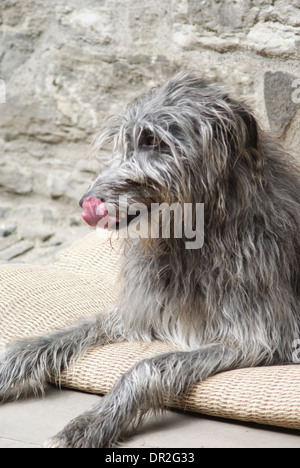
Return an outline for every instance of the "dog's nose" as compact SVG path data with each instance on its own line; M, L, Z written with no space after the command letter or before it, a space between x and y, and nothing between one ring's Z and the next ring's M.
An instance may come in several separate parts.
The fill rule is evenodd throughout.
M82 207L84 200L90 197L93 197L98 198L102 201L104 201L104 199L99 197L99 196L92 191L87 192L84 196L83 196L79 202L80 207Z

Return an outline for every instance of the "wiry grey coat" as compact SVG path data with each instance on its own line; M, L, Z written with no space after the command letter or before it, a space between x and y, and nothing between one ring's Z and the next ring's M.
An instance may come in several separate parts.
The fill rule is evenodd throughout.
M109 121L95 141L94 148L96 152L105 144L112 143L112 159L106 169L96 178L85 198L92 194L104 200L107 211L117 207L119 217L126 208L117 206L120 195L126 194L129 204L139 202L150 208L151 203L204 203L204 245L198 249L186 249L186 238L135 239L127 243L121 269L123 290L120 303L110 309L107 318L96 316L66 330L61 330L44 337L17 343L7 349L0 363L0 398L18 397L21 393L43 389L49 375L57 376L70 360L89 347L119 340L136 339L148 340L161 339L179 346L183 350L158 356L138 363L119 380L112 391L88 412L71 422L64 430L51 440L50 445L61 447L112 447L131 426L150 410L162 409L165 393L175 396L199 381L218 372L239 367L293 362L293 342L300 337L300 251L299 166L279 145L260 129L252 112L244 102L233 99L221 88L191 74L181 73L162 86L154 89L129 105L123 116Z

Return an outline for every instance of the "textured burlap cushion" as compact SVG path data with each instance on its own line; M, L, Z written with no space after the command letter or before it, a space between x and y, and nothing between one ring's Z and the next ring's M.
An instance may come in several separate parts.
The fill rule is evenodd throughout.
M69 248L61 252L54 263L48 266L34 266L18 264L0 266L0 342L6 344L17 338L40 334L65 326L84 317L101 311L118 297L118 283L117 279L119 252L119 245L117 241L110 241L105 230L92 233ZM300 367L296 365L236 370L222 373L194 386L192 391L170 403L175 407L216 416L291 428L300 429ZM162 342L146 343L130 343L126 342L97 348L88 352L63 375L61 382L63 386L90 392L104 394L110 390L119 376L133 364L143 358L175 348Z

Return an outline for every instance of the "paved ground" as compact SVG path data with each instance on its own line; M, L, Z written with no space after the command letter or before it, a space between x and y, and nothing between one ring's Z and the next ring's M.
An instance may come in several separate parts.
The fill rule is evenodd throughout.
M288 448L300 448L300 431L289 431L263 426L249 425L242 423L215 419L196 414L185 414L178 412L168 412L163 416L147 420L139 433L130 440L122 445L127 448L223 448L275 448L279 447ZM47 439L59 431L68 421L87 409L101 397L74 391L50 388L44 398L31 398L26 400L9 403L0 406L0 448L40 448Z

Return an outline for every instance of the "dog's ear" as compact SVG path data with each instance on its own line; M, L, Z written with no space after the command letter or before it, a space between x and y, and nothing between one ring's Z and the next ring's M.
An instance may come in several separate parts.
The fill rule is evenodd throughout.
M250 110L243 106L241 106L240 109L239 115L243 122L244 122L246 129L246 140L245 142L246 146L254 149L257 150L259 149L259 133L258 124L255 118L252 114Z
M258 123L253 114L246 104L242 103L238 103L238 107L236 109L236 114L238 117L238 125L237 144L238 152L235 153L234 167L238 162L246 164L255 178L262 180L264 165L264 153L262 149L260 136L261 132Z
M232 154L237 157L246 150L247 151L255 151L253 152L261 151L260 134L261 132L257 121L248 105L243 101L234 99L228 95L224 97L225 104L230 108L230 114L228 118L228 122L226 126L227 140L231 146Z

